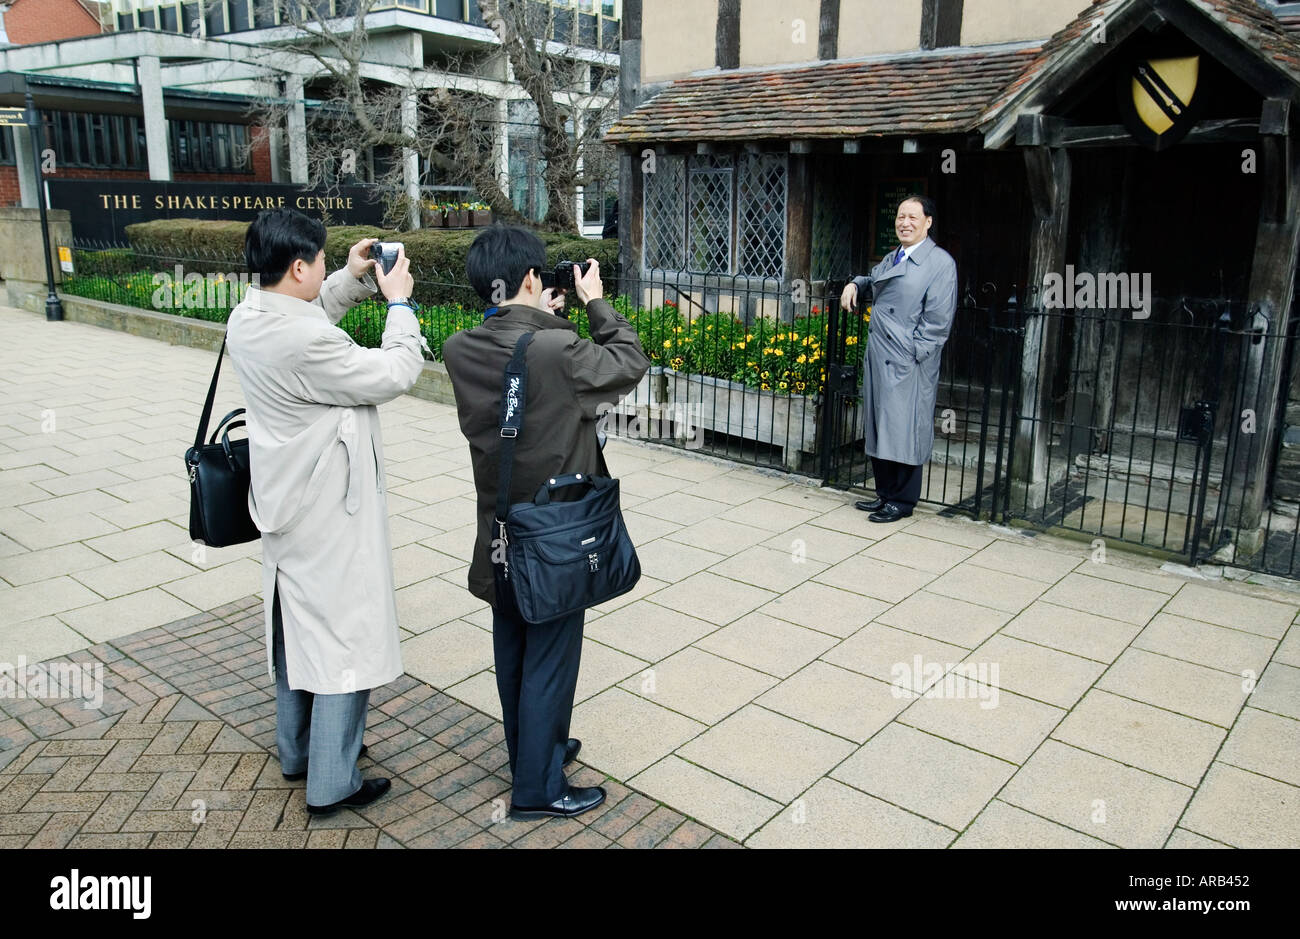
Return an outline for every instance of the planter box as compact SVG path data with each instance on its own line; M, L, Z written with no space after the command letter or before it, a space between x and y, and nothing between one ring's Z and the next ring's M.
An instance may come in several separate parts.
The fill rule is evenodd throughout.
M449 211L446 216L446 227L451 228L462 228L469 227L469 214L468 210L458 210L456 211Z
M470 223L471 227L485 227L490 226L493 222L493 212L489 209L487 210L470 210L469 215Z
M801 453L815 453L817 444L818 398L797 395L776 395L725 379L664 369L668 399L674 409L682 410L706 430L782 447L784 467L793 471L799 468Z
M819 437L820 399L814 396L778 395L720 378L679 372L667 368L663 370L666 401L669 409L711 431L780 447L783 452L783 466L792 471L799 471L802 454L816 454ZM854 431L839 437L846 442L861 441L862 412L860 403L856 403L839 419Z
M445 215L440 211L435 211L424 207L421 211L421 223L424 228L440 228L445 227L446 223Z

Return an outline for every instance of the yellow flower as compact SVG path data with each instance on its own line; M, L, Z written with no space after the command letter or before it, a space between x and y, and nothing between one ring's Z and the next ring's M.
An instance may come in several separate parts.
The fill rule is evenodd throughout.
M673 329L675 334L679 334L683 332L683 327L679 326L678 326Z
M804 364L807 360L807 355L800 355L796 360L798 364Z
M770 386L768 382L763 382L760 386L762 390L770 390Z
M746 342L753 341L754 337L751 333L747 333L746 336Z
M778 356L784 356L784 351L778 348L773 350L773 353Z
M687 343L691 343L693 342L693 338L691 337L686 337L684 341Z
M671 348L672 344L672 339L668 339L663 341L663 348L668 349L666 348Z
M845 340L846 345L854 345L858 343L858 337L854 336L848 336Z
M707 326L706 324L706 331L710 331L714 328L712 324L708 324Z
M787 390L789 384L785 381L779 382L779 387L783 390Z
M757 367L757 363L751 361L746 363L748 368L749 367L755 368Z
M742 350L746 348L746 342L739 342L735 344L734 343L733 348Z

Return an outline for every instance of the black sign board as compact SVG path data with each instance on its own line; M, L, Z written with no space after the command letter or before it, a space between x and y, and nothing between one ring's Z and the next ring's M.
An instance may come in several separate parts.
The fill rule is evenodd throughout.
M75 240L125 243L125 225L165 218L252 220L265 209L292 208L314 217L325 218L330 225L382 225L384 208L379 188L349 185L328 191L287 184L264 183L172 182L125 180L66 180L47 178L51 208L69 210Z

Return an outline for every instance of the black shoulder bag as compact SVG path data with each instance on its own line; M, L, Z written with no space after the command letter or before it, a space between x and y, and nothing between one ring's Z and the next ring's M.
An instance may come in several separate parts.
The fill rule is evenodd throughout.
M230 440L230 431L245 425L245 420L232 420L246 411L241 407L224 416L207 444L202 443L210 420L226 342L224 338L193 445L184 455L191 491L189 532L192 539L214 547L225 547L259 539L260 533L250 515L247 503L250 484L249 444L247 439Z
M520 336L505 374L500 427L499 479L492 558L498 573L498 584L512 590L518 611L527 623L540 624L575 613L628 592L636 585L641 573L638 558L621 516L618 481L610 477L601 454L601 475L574 473L549 478L539 487L532 502L509 504L515 444L523 425L527 386L526 350L533 337L531 330ZM551 501L556 490L573 486L584 487L583 495L575 501Z

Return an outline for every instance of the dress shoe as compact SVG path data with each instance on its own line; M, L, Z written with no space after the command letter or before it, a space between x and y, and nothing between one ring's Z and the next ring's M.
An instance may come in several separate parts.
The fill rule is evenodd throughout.
M886 504L884 499L878 497L869 501L860 501L856 502L854 507L859 510L867 512L874 512L880 510Z
M329 805L321 806L306 805L309 813L320 815L330 814L344 808L365 806L377 800L389 791L391 787L391 781L385 777L364 780L359 790L350 796Z
M596 807L605 801L606 793L602 787L570 787L563 796L548 805L532 807L511 805L510 816L517 820L530 820L548 817L573 817Z
M568 765L575 759L581 747L581 741L576 738L569 738L567 742L564 756L563 765Z
M883 523L891 523L911 516L912 511L905 511L895 503L889 502L884 505L881 509L869 515L868 520L872 522Z
M290 773L286 774L282 773L283 778L287 781L295 781L307 778L307 771L304 771L296 773ZM358 760L367 755L368 751L368 746L363 743L358 755Z

